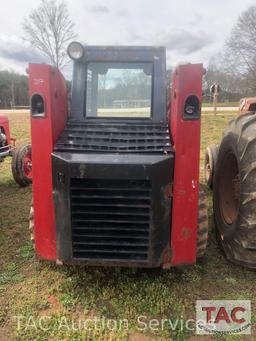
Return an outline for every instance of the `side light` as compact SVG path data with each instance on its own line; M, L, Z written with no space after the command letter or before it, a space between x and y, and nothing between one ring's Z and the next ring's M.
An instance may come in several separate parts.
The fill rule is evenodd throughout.
M187 97L184 105L183 118L186 120L192 120L199 119L200 117L200 103L198 97L194 95L192 95Z

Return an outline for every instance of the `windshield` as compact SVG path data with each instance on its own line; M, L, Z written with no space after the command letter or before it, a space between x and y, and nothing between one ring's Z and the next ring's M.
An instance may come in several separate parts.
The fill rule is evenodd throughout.
M87 65L86 103L86 117L97 117L106 118L110 117L115 118L147 118L151 117L151 104L152 82L152 63L128 63L94 62L89 62Z

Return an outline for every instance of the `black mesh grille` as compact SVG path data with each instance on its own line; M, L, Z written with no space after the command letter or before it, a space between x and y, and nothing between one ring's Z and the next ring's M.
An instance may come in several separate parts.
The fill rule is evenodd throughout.
M72 230L73 257L81 259L137 261L143 261L147 260L148 254L149 232L150 223L151 187L150 181L144 180L133 180L71 179L71 208Z
M170 134L168 126L166 123L134 124L124 123L90 123L83 121L68 121L65 128L57 142L54 149L56 151L96 153L141 153L160 154L171 152Z

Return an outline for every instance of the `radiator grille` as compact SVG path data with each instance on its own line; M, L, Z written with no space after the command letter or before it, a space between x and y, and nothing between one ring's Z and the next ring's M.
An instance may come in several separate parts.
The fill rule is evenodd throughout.
M118 123L93 123L81 121L68 121L63 132L57 142L54 149L55 151L97 153L139 153L162 154L171 153L171 148L170 133L167 123L161 123L140 124Z
M73 258L86 259L120 261L146 261L148 256L151 196L151 183L147 180L129 180L75 179L71 179L71 215Z

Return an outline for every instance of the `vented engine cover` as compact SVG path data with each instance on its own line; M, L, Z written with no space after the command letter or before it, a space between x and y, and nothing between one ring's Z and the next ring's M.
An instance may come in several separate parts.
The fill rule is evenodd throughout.
M168 251L170 229L171 201L170 189L173 176L173 155L109 154L92 154L61 152L54 152L52 157L53 161L53 184L57 241L57 258L67 263L77 263L101 265L114 265L156 267L161 264L163 253Z

